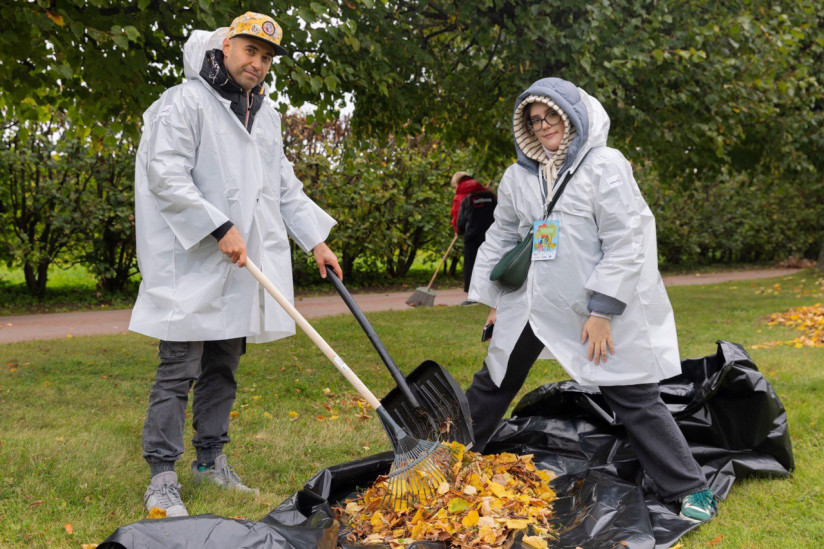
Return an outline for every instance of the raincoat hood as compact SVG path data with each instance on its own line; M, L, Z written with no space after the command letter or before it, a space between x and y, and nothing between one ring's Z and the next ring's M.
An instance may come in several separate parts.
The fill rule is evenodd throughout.
M204 59L207 51L214 49L221 49L223 41L227 35L229 30L226 26L213 31L194 30L184 46L184 75L187 80L200 80L209 85L200 74ZM269 88L264 80L263 87L263 95L269 95Z
M534 83L518 97L513 114L513 135L518 132L519 126L525 123L521 115L524 101L531 96L543 96L550 99L563 110L576 130L576 134L567 150L566 159L558 173L562 173L568 169L575 169L586 151L594 147L606 145L610 123L608 115L598 100L588 95L585 91L571 83L559 78L552 77L540 79ZM514 139L517 156L517 163L535 175L538 171L539 163L528 157L522 149L517 139Z

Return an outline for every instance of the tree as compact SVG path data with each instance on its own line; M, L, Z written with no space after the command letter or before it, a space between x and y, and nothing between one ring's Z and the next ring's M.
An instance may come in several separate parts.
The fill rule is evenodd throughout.
M86 222L85 215L89 209L89 188L97 160L86 152L85 142L89 135L88 130L74 127L68 112L47 107L40 107L41 117L36 123L13 118L7 119L0 140L0 201L4 206L0 217L3 229L0 235L7 255L13 263L23 267L27 288L34 295L41 298L45 293L49 266L54 262L70 263L62 252L82 245L81 229Z
M99 292L112 293L124 290L137 272L133 184L135 149L130 139L122 135L104 135L105 141L94 141L93 147L97 161L93 175L92 186L89 190L93 200L82 231L85 236L83 252L79 259L97 278Z

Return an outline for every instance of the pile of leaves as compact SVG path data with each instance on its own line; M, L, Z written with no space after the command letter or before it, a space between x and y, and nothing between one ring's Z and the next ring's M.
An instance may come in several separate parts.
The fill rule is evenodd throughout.
M767 348L782 345L793 346L797 348L808 347L824 347L824 306L819 303L811 306L789 309L786 313L774 313L769 317L768 325L772 326L779 325L793 327L801 331L802 335L790 341L776 341L764 343L753 346L755 348Z
M336 516L349 530L345 535L348 542L360 544L384 543L394 548L405 547L417 541L443 542L446 546L472 548L493 548L506 546L517 531L525 531L521 542L524 546L539 549L546 548L554 533L549 522L552 515L552 504L556 496L548 484L554 476L551 472L536 469L531 456L506 453L484 456L467 450L459 443L450 443L458 458L447 481L440 482L436 494L410 508L402 504L399 509L388 508L381 504L387 489L387 477L381 477L359 497L334 508Z

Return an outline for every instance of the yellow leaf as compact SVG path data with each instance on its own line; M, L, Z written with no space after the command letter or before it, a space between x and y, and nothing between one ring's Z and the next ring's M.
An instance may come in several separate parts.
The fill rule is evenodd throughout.
M359 504L354 501L348 501L345 508L346 513L350 514L354 514L364 509L364 506Z
M497 497L500 498L507 497L508 493L504 486L496 482L490 481L489 486L490 491Z
M447 508L449 512L453 514L460 513L468 509L470 506L469 502L461 498L452 498L448 503Z
M152 507L149 512L147 518L152 519L157 519L166 518L166 510L158 507Z
M525 519L510 519L505 522L507 528L514 530L521 530L526 529L530 522L529 520Z
M481 527L479 530L480 538L484 543L491 544L495 542L497 536L493 528L485 527Z
M547 541L538 536L524 536L521 541L523 545L535 549L547 549L548 547Z
M380 511L376 511L372 516L370 520L371 524L375 530L379 531L385 528L386 524L385 524L383 515Z
M444 481L439 484L437 491L438 495L444 495L449 491L450 487L449 483Z
M288 414L288 419L291 421L295 421L298 419L299 415L298 413L294 411L290 411Z
M65 531L70 535L73 534L73 528L71 524L72 523L66 523L64 526Z
M62 16L60 15L47 10L46 14L53 22L59 26L64 26L64 20Z
M235 419L239 417L240 413L237 411L231 411L230 414L230 418Z
M477 511L473 509L474 510L470 510L462 520L461 523L465 528L469 528L477 525L480 517Z

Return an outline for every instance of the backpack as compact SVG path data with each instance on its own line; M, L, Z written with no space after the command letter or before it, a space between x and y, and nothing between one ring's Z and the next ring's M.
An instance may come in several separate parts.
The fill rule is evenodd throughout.
M473 192L467 195L463 200L460 205L457 221L458 234L464 234L468 239L482 237L494 220L494 210L497 204L497 197L492 191L487 190Z

